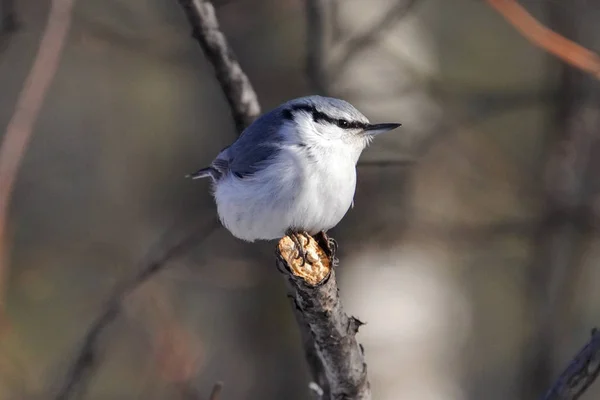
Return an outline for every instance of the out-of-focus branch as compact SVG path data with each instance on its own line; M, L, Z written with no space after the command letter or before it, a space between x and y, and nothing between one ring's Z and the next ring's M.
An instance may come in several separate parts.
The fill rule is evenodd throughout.
M168 245L162 240L150 251L146 261L143 261L138 273L128 280L115 288L99 316L88 330L84 338L83 343L72 366L69 371L65 380L57 395L55 400L69 400L76 392L81 393L85 388L88 378L97 365L98 349L101 335L120 314L122 305L126 298L151 277L166 267L171 260L185 253L198 244L219 225L217 219L212 219L207 227L197 228L183 238L175 241L176 245ZM169 238L177 234L176 230L166 233L164 238ZM154 254L159 251L158 255Z
M305 0L306 12L306 73L315 91L320 94L327 94L327 77L324 69L325 65L324 59L325 53L325 4L326 0Z
M3 325L4 305L4 292L7 276L8 252L6 227L11 196L18 170L30 139L32 135L34 126L47 93L57 71L71 21L71 13L74 0L54 0L51 6L47 25L41 39L40 45L32 67L27 77L23 88L18 98L14 113L8 124L0 148L0 329ZM1 5L7 8L8 15L3 15L3 27L6 22L6 18L12 18L11 2L6 2Z
M343 49L340 56L331 69L331 76L338 76L347 66L349 62L367 48L376 42L380 36L393 27L401 20L410 13L410 12L417 3L417 0L400 0L388 10L383 13L383 17L375 22L365 31L349 39L342 45Z
M277 249L277 266L284 275L288 283L290 297L294 306L296 317L304 333L303 338L309 364L313 377L324 392L323 399L335 399L368 400L372 398L362 346L358 344L355 336L359 328L363 323L354 317L350 317L344 312L339 295L334 266L336 261L333 247L322 234L316 240L309 236L301 243L307 257L306 264L296 257L298 250L293 240L286 236L279 243Z
M594 178L592 161L596 158L594 143L597 139L597 127L600 122L600 99L593 78L562 63L559 92L556 97L556 108L552 134L547 136L547 153L542 190L543 200L541 219L533 238L535 249L528 274L526 290L530 300L529 307L530 319L533 329L523 346L524 361L519 374L522 378L521 398L532 398L548 388L552 381L553 372L552 368L557 338L564 334L564 327L569 325L567 307L574 295L582 258L584 254L586 231L578 228L578 221L594 220L594 210L590 207L588 195ZM574 39L585 40L585 30L581 28L581 16L577 14L565 14L559 5L548 1L546 6L553 29ZM586 0L572 0L571 3L576 10Z
M600 373L600 333L597 329L593 329L590 341L581 349L549 390L540 400L577 400L591 385L596 379Z
M240 132L254 120L260 113L260 107L257 96L248 78L241 67L229 45L225 36L220 30L214 7L208 0L177 0L183 9L192 28L192 35L200 45L205 55L214 67L216 75L229 104L237 130Z
M535 45L554 55L565 62L575 67L591 74L598 79L600 79L600 57L593 52L544 26L528 13L526 9L519 4L516 0L486 0L488 4L498 12L524 36Z

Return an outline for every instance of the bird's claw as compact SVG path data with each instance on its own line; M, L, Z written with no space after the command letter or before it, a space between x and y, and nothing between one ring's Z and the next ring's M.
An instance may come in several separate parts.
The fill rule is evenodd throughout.
M327 239L327 244L332 255L333 256L337 253L338 247L337 241L333 238L329 237Z
M305 232L297 232L289 231L287 234L293 242L295 246L296 250L296 259L302 259L301 267L305 265L307 260L307 254L305 250L301 240L300 241L300 236L302 236L308 240L309 242L309 238Z
M323 240L323 242L328 248L332 262L333 267L337 267L339 264L339 260L336 256L338 248L338 246L337 241L333 238L328 236L326 232L325 231L321 231L320 233Z

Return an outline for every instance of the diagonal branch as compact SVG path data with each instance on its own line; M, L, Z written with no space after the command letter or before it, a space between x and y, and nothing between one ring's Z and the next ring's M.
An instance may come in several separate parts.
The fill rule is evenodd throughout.
M76 392L80 393L85 390L86 383L97 365L98 349L101 335L120 314L122 305L126 298L145 282L166 267L169 262L185 253L198 244L213 230L218 226L218 222L214 218L210 222L208 227L197 228L183 238L178 239L175 244L167 245L161 240L157 243L156 248L150 251L147 260L143 262L137 274L127 281L116 287L106 303L102 311L88 330L83 340L83 344L77 353L75 361L71 367L57 395L55 400L67 400L73 397ZM167 238L173 236L176 232L169 231L165 236ZM155 251L160 253L154 256Z
M544 26L528 13L526 9L514 0L486 0L488 4L498 12L524 36L535 45L543 49L557 57L563 61L575 67L591 74L598 79L600 79L600 57L595 53Z
M192 35L200 45L205 55L213 66L218 80L228 101L237 130L241 132L247 126L260 114L260 107L257 96L248 78L242 69L233 52L230 48L226 38L220 30L214 7L208 0L177 0L183 9L192 28Z

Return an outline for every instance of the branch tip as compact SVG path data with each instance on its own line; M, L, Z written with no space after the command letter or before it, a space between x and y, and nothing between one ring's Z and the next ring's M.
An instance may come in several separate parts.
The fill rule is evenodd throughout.
M293 240L288 236L283 237L279 242L277 248L277 254L291 274L298 278L300 278L308 285L314 287L325 283L330 275L332 263L330 258L326 252L313 237L300 235L299 238L303 251L306 255L306 262L303 263L302 258L298 258L299 250Z

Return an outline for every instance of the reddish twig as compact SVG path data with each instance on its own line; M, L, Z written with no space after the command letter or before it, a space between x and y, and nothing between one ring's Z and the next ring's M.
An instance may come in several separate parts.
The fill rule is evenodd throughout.
M33 65L17 101L14 113L8 124L0 149L0 316L4 311L4 288L6 283L8 258L7 251L6 228L10 199L17 173L45 97L56 73L71 21L71 11L75 0L53 0L46 27Z
M554 55L565 62L577 68L589 73L600 80L600 56L580 45L562 36L543 25L527 12L527 10L514 0L486 0L487 3L499 13L525 37L534 44L539 47Z

